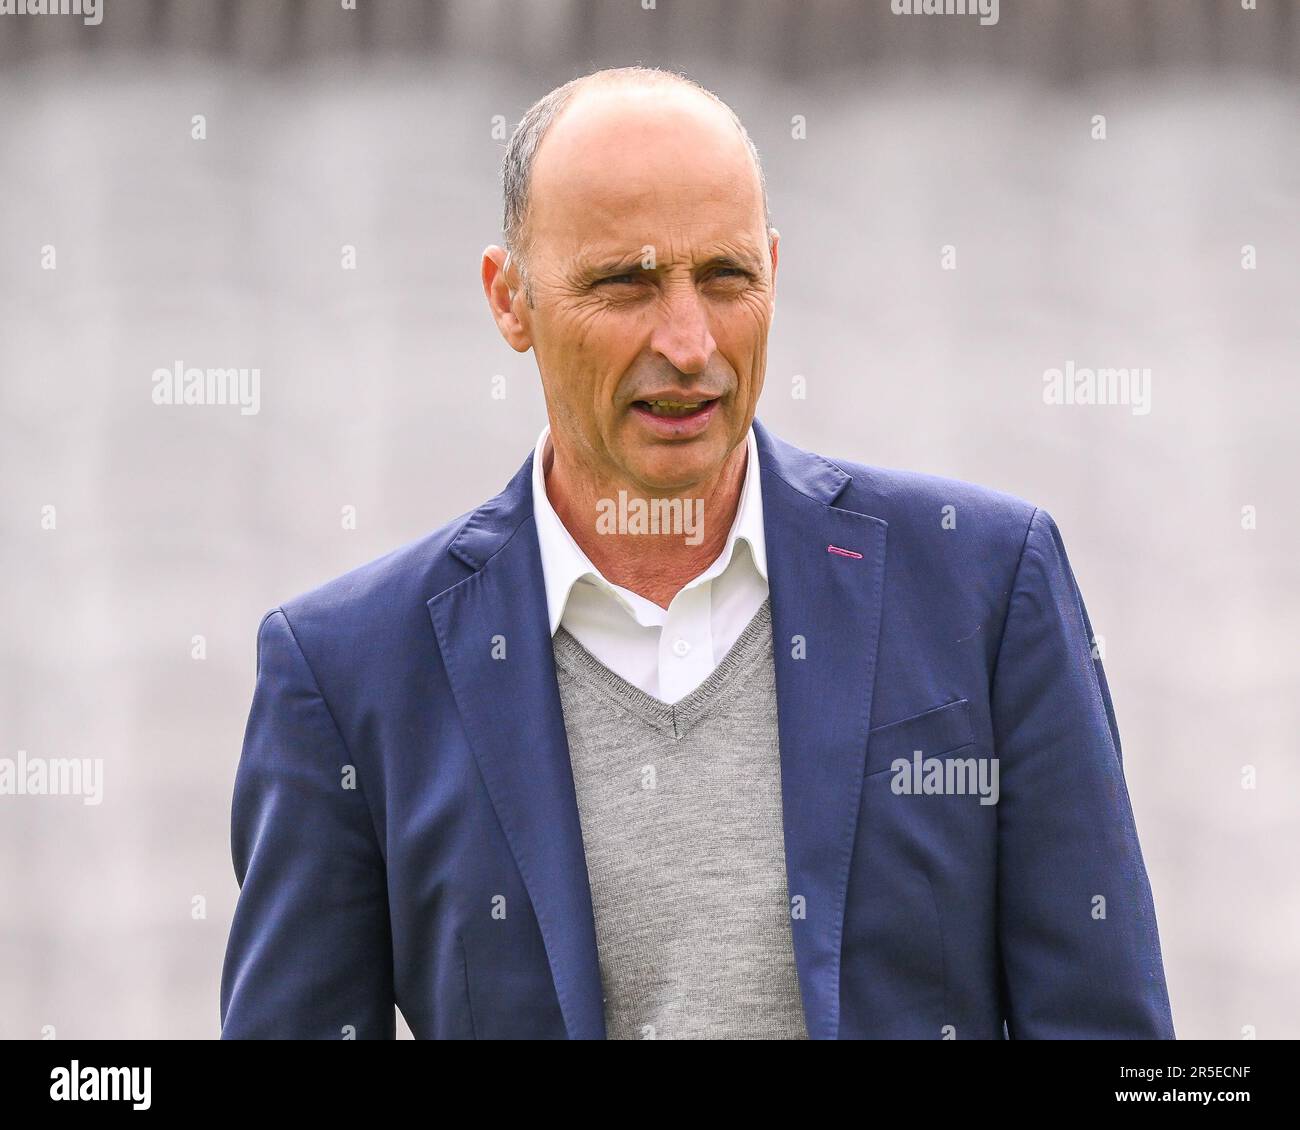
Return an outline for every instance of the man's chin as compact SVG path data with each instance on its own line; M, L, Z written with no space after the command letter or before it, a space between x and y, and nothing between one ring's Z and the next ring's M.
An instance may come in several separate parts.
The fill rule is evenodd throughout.
M632 478L651 494L660 493L666 495L687 492L697 486L702 487L713 480L721 470L725 460L725 452L716 450L713 443L694 443L687 445L665 445L654 449L635 452L625 464Z

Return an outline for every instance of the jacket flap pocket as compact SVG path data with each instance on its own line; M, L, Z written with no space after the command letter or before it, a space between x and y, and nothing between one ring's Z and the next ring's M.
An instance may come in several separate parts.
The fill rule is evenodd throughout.
M875 728L869 732L865 773L870 774L888 770L896 758L912 759L913 752L919 750L925 758L937 757L975 742L968 699L960 699L934 708L909 718Z

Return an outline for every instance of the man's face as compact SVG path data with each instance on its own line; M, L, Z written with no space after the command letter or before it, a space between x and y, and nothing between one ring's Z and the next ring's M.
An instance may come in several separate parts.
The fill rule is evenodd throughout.
M531 182L527 270L534 306L529 309L520 293L513 304L523 348L533 347L541 373L555 440L599 480L631 483L645 492L685 492L712 481L750 426L764 379L767 336L773 312L777 239L769 241L758 177L743 141L725 111L698 94L673 89L614 88L581 92L552 126L538 151ZM695 407L650 404L666 399Z

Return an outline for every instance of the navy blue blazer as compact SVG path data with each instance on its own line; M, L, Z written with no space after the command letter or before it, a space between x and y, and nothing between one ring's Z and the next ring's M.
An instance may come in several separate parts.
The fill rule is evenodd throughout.
M1055 523L1044 509L972 484L825 458L785 443L756 420L772 610L785 852L795 955L805 1020L811 1038L1174 1038L1155 915L1122 767L1119 734L1090 623ZM275 608L259 626L256 688L234 787L231 840L239 894L220 983L222 1038L394 1038L396 1003L417 1038L605 1038L592 904L553 659L532 504L531 455L500 494L428 536ZM998 803L968 794L906 795L892 764L921 750L927 759L998 759Z

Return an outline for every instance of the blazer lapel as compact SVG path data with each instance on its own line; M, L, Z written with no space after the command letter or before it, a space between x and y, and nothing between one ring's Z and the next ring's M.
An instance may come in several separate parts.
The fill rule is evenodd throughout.
M592 903L553 654L532 505L531 454L503 492L473 513L449 550L476 571L427 602L458 709L483 778L534 907L568 1033L571 1039L602 1039L606 1036Z
M829 461L781 441L754 419L762 479L764 523L772 613L785 848L795 956L809 1037L837 1039L842 931L849 868L858 820L881 619L887 523L880 519L830 505L851 480Z

